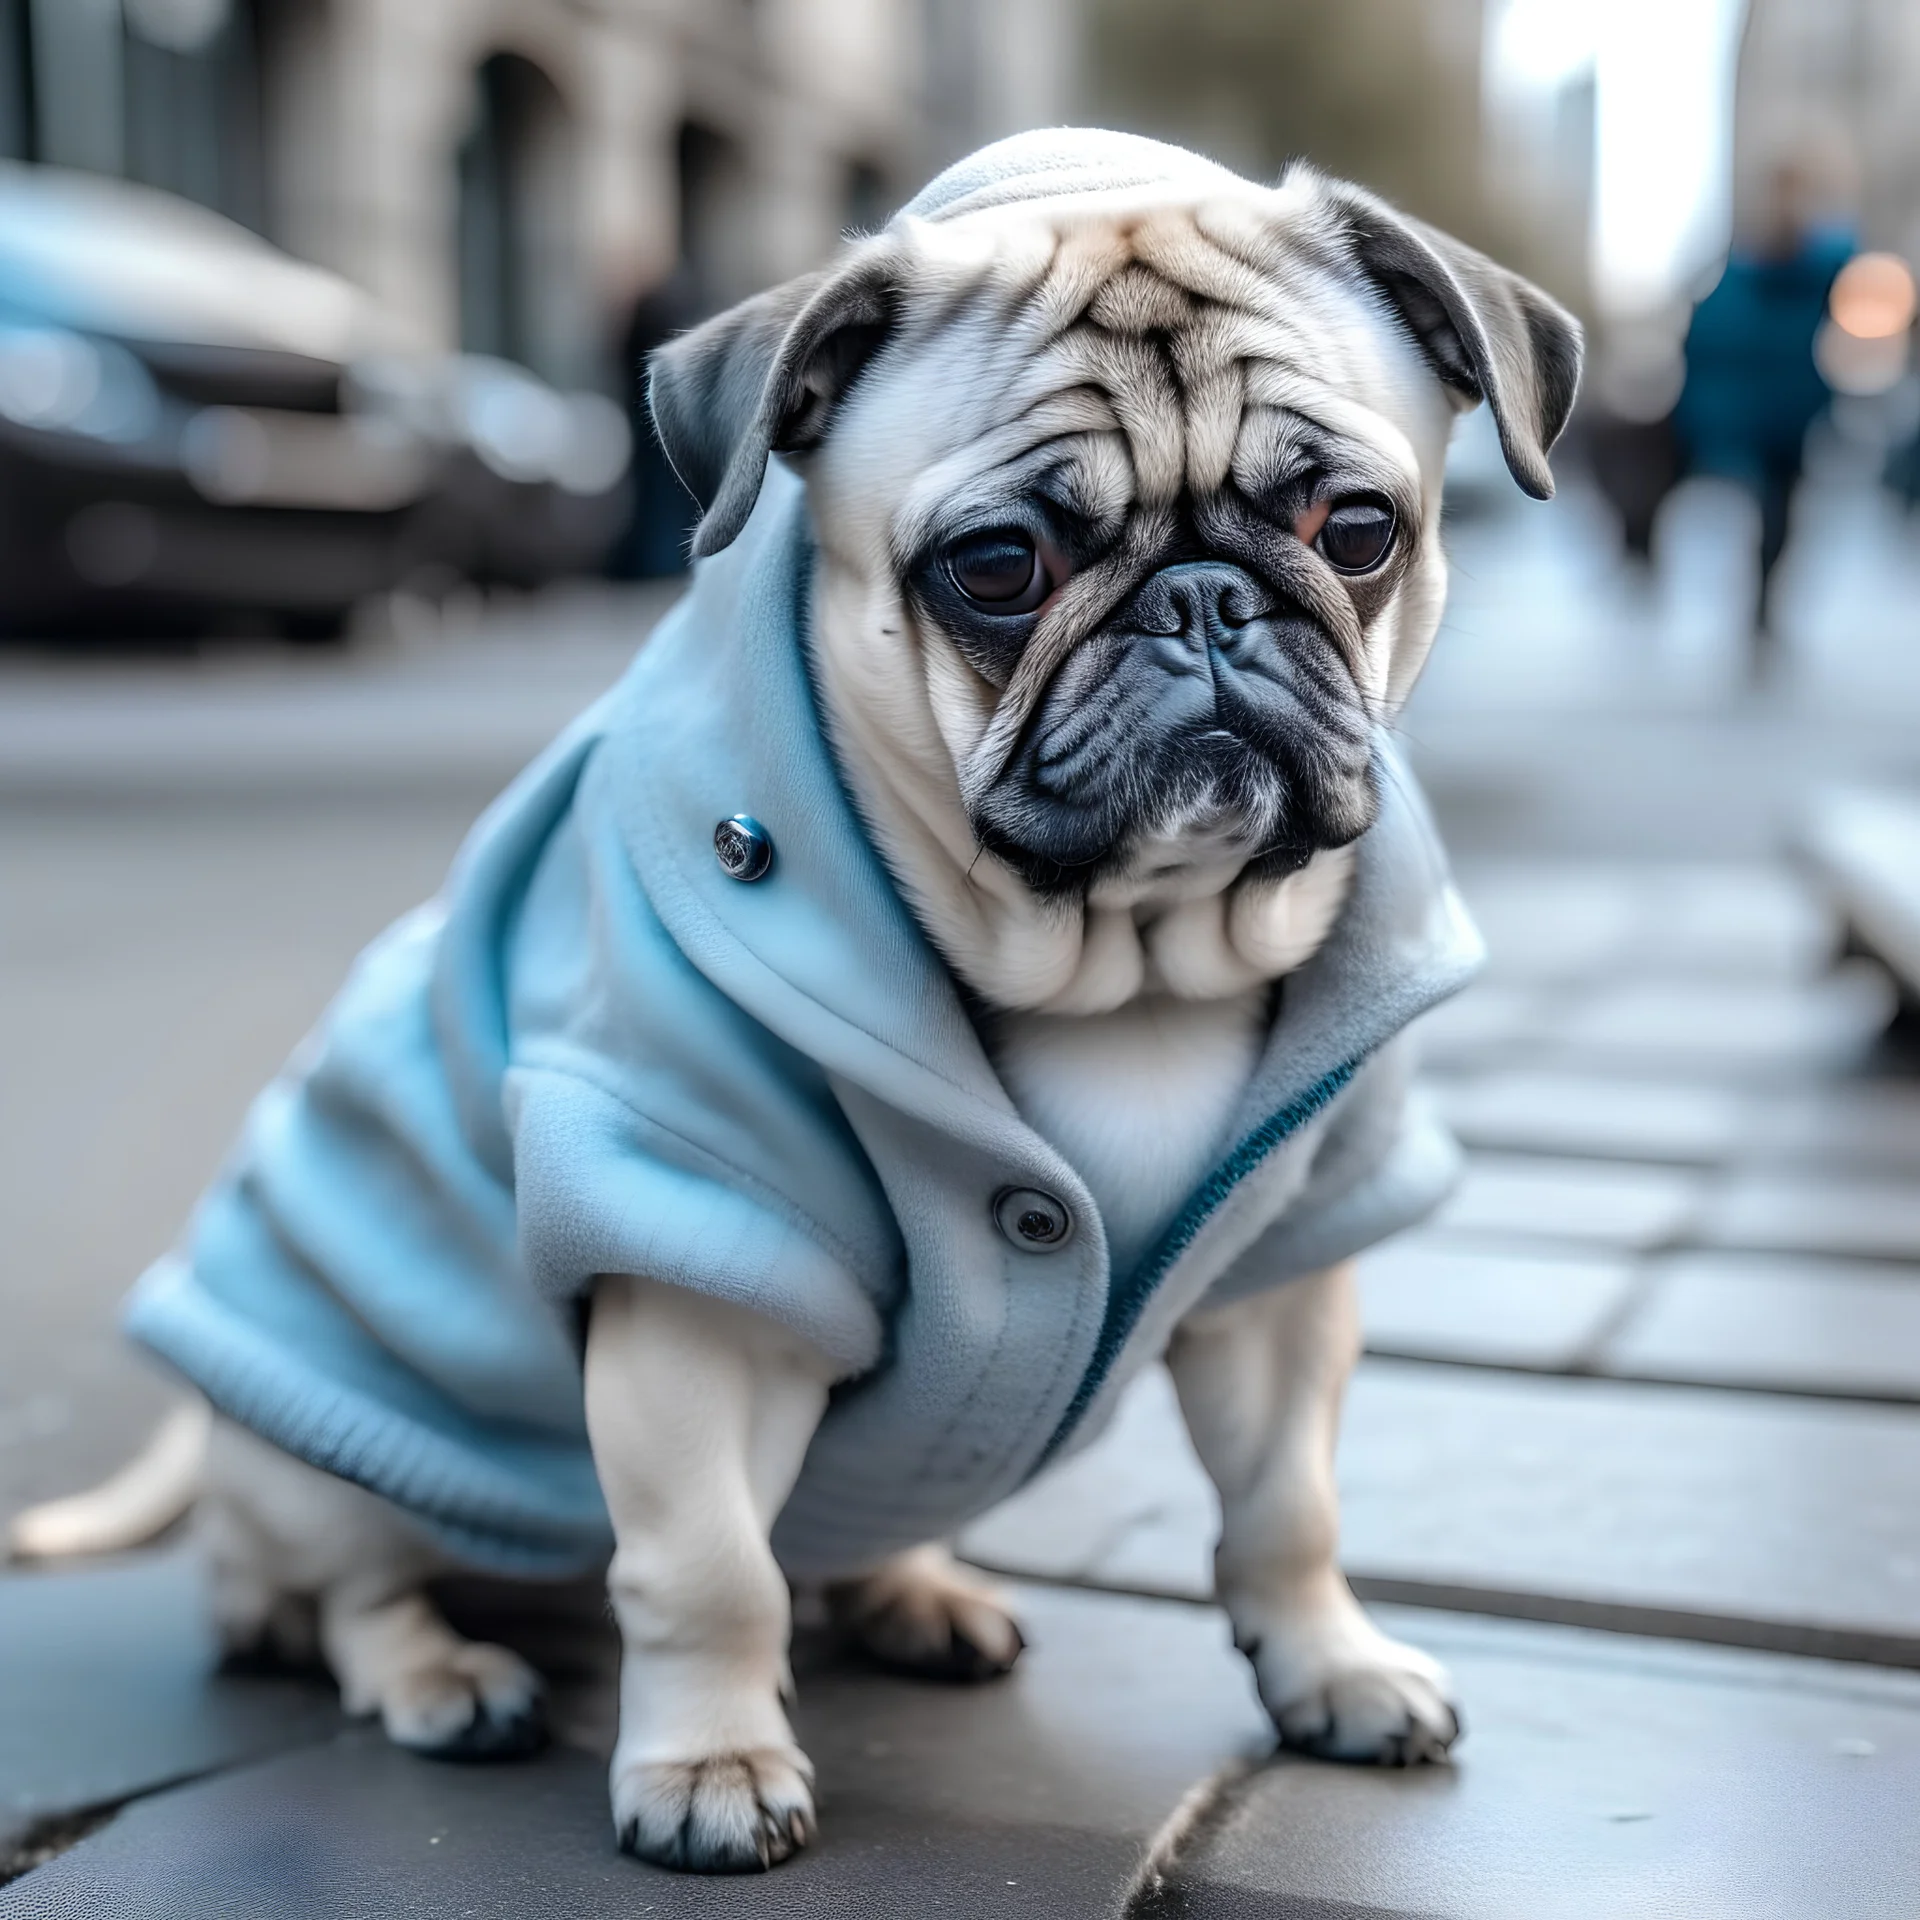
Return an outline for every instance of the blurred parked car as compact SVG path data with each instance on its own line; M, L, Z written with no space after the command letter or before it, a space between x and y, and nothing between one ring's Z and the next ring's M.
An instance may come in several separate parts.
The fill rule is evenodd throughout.
M197 205L125 181L0 162L0 635L172 635L269 625L293 638L334 634L359 599L402 586L430 593L463 579L526 586L597 565L624 522L631 433L619 405L595 393L562 394L508 361L426 350L364 292Z

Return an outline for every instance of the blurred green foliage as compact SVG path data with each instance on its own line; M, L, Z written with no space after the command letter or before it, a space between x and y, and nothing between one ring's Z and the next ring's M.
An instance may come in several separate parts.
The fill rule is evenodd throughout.
M1481 0L1086 0L1087 84L1095 115L1198 148L1255 175L1272 175L1292 156L1304 155L1328 171L1368 184L1405 208L1520 266L1531 248L1485 193L1480 116Z

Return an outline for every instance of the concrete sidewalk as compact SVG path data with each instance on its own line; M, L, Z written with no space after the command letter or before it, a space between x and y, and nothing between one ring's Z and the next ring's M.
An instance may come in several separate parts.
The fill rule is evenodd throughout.
M333 1722L324 1695L256 1681L201 1680L206 1654L187 1570L165 1557L118 1570L0 1582L0 1726L52 1729L52 1750L0 1743L0 1831L28 1764L38 1822L14 1821L52 1855L0 1893L0 1914L46 1920L280 1919L522 1920L529 1914L1037 1917L1445 1914L1492 1920L1606 1916L1908 1914L1920 1866L1911 1810L1920 1775L1920 1680L1910 1675L1392 1609L1385 1622L1446 1658L1471 1704L1473 1734L1456 1767L1397 1773L1277 1758L1221 1621L1209 1609L1053 1587L1014 1592L1034 1645L1011 1680L980 1690L911 1683L859 1670L810 1640L798 1649L799 1733L819 1766L823 1830L818 1846L764 1878L676 1878L616 1855L604 1800L612 1647L593 1616L566 1643L573 1676L559 1700L571 1737L536 1762L485 1769L422 1761ZM81 1625L104 1630L105 1663L75 1643ZM31 1642L66 1656L28 1666Z

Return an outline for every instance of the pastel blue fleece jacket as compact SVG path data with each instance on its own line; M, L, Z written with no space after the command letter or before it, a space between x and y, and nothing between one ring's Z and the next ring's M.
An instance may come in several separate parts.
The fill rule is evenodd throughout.
M591 1567L612 1543L584 1432L579 1307L596 1274L643 1273L771 1314L829 1354L841 1378L774 1535L781 1561L798 1578L854 1573L900 1547L949 1534L1098 1429L1125 1380L1160 1351L1181 1314L1328 1265L1422 1216L1451 1184L1456 1154L1408 1091L1403 1028L1469 976L1480 957L1419 793L1384 735L1376 746L1381 813L1359 844L1353 892L1327 944L1284 985L1225 1155L1128 1271L1112 1271L1102 1221L1083 1180L1020 1116L992 1068L949 971L918 929L858 821L824 743L808 673L805 628L811 545L802 488L777 466L741 539L710 561L616 686L510 788L473 830L441 895L371 945L317 1031L265 1095L180 1248L144 1275L128 1307L130 1329L230 1415L293 1453L387 1495L475 1566L536 1575ZM1011 1187L1054 1195L1074 1230L1047 1252L1016 1245L996 1225L995 1198ZM715 823L742 812L762 822L777 849L771 873L751 885L729 878L712 851Z

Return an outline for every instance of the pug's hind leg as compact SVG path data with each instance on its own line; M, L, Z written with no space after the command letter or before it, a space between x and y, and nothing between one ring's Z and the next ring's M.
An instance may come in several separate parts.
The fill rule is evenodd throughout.
M826 1596L834 1620L883 1666L931 1677L972 1683L996 1678L1010 1671L1026 1645L1018 1624L986 1582L962 1569L944 1545L925 1545L896 1555L865 1577L830 1587Z
M590 1439L617 1540L608 1583L623 1642L619 1735L610 1777L616 1833L621 1847L665 1867L704 1872L763 1871L805 1845L813 1834L812 1770L788 1724L790 1608L788 1586L769 1545L769 1531L795 1480L824 1407L832 1370L820 1354L768 1318L676 1286L609 1275L596 1288L587 1342L586 1401Z
M1189 1432L1221 1499L1224 1522L1215 1560L1217 1590L1283 1742L1324 1757L1398 1765L1442 1758L1461 1730L1446 1674L1430 1657L1385 1635L1362 1611L1338 1566L1334 1453L1341 1397L1361 1343L1352 1263L1280 1284L1244 1302L1188 1317L1167 1355Z
M387 1736L397 1745L438 1758L464 1760L514 1758L536 1751L546 1743L543 1685L537 1673L505 1647L464 1639L449 1626L424 1591L413 1585L393 1591L376 1578L341 1582L323 1593L320 1603L320 1636L349 1714L378 1713Z
M536 1750L545 1740L542 1681L532 1668L506 1648L465 1640L446 1623L424 1591L425 1582L451 1565L391 1502L295 1458L224 1420L216 1424L209 1452L208 1481L198 1521L211 1576L215 1620L230 1662L246 1665L300 1657L318 1646L341 1689L343 1707L351 1714L377 1714L394 1743L432 1756L459 1759L506 1758Z

